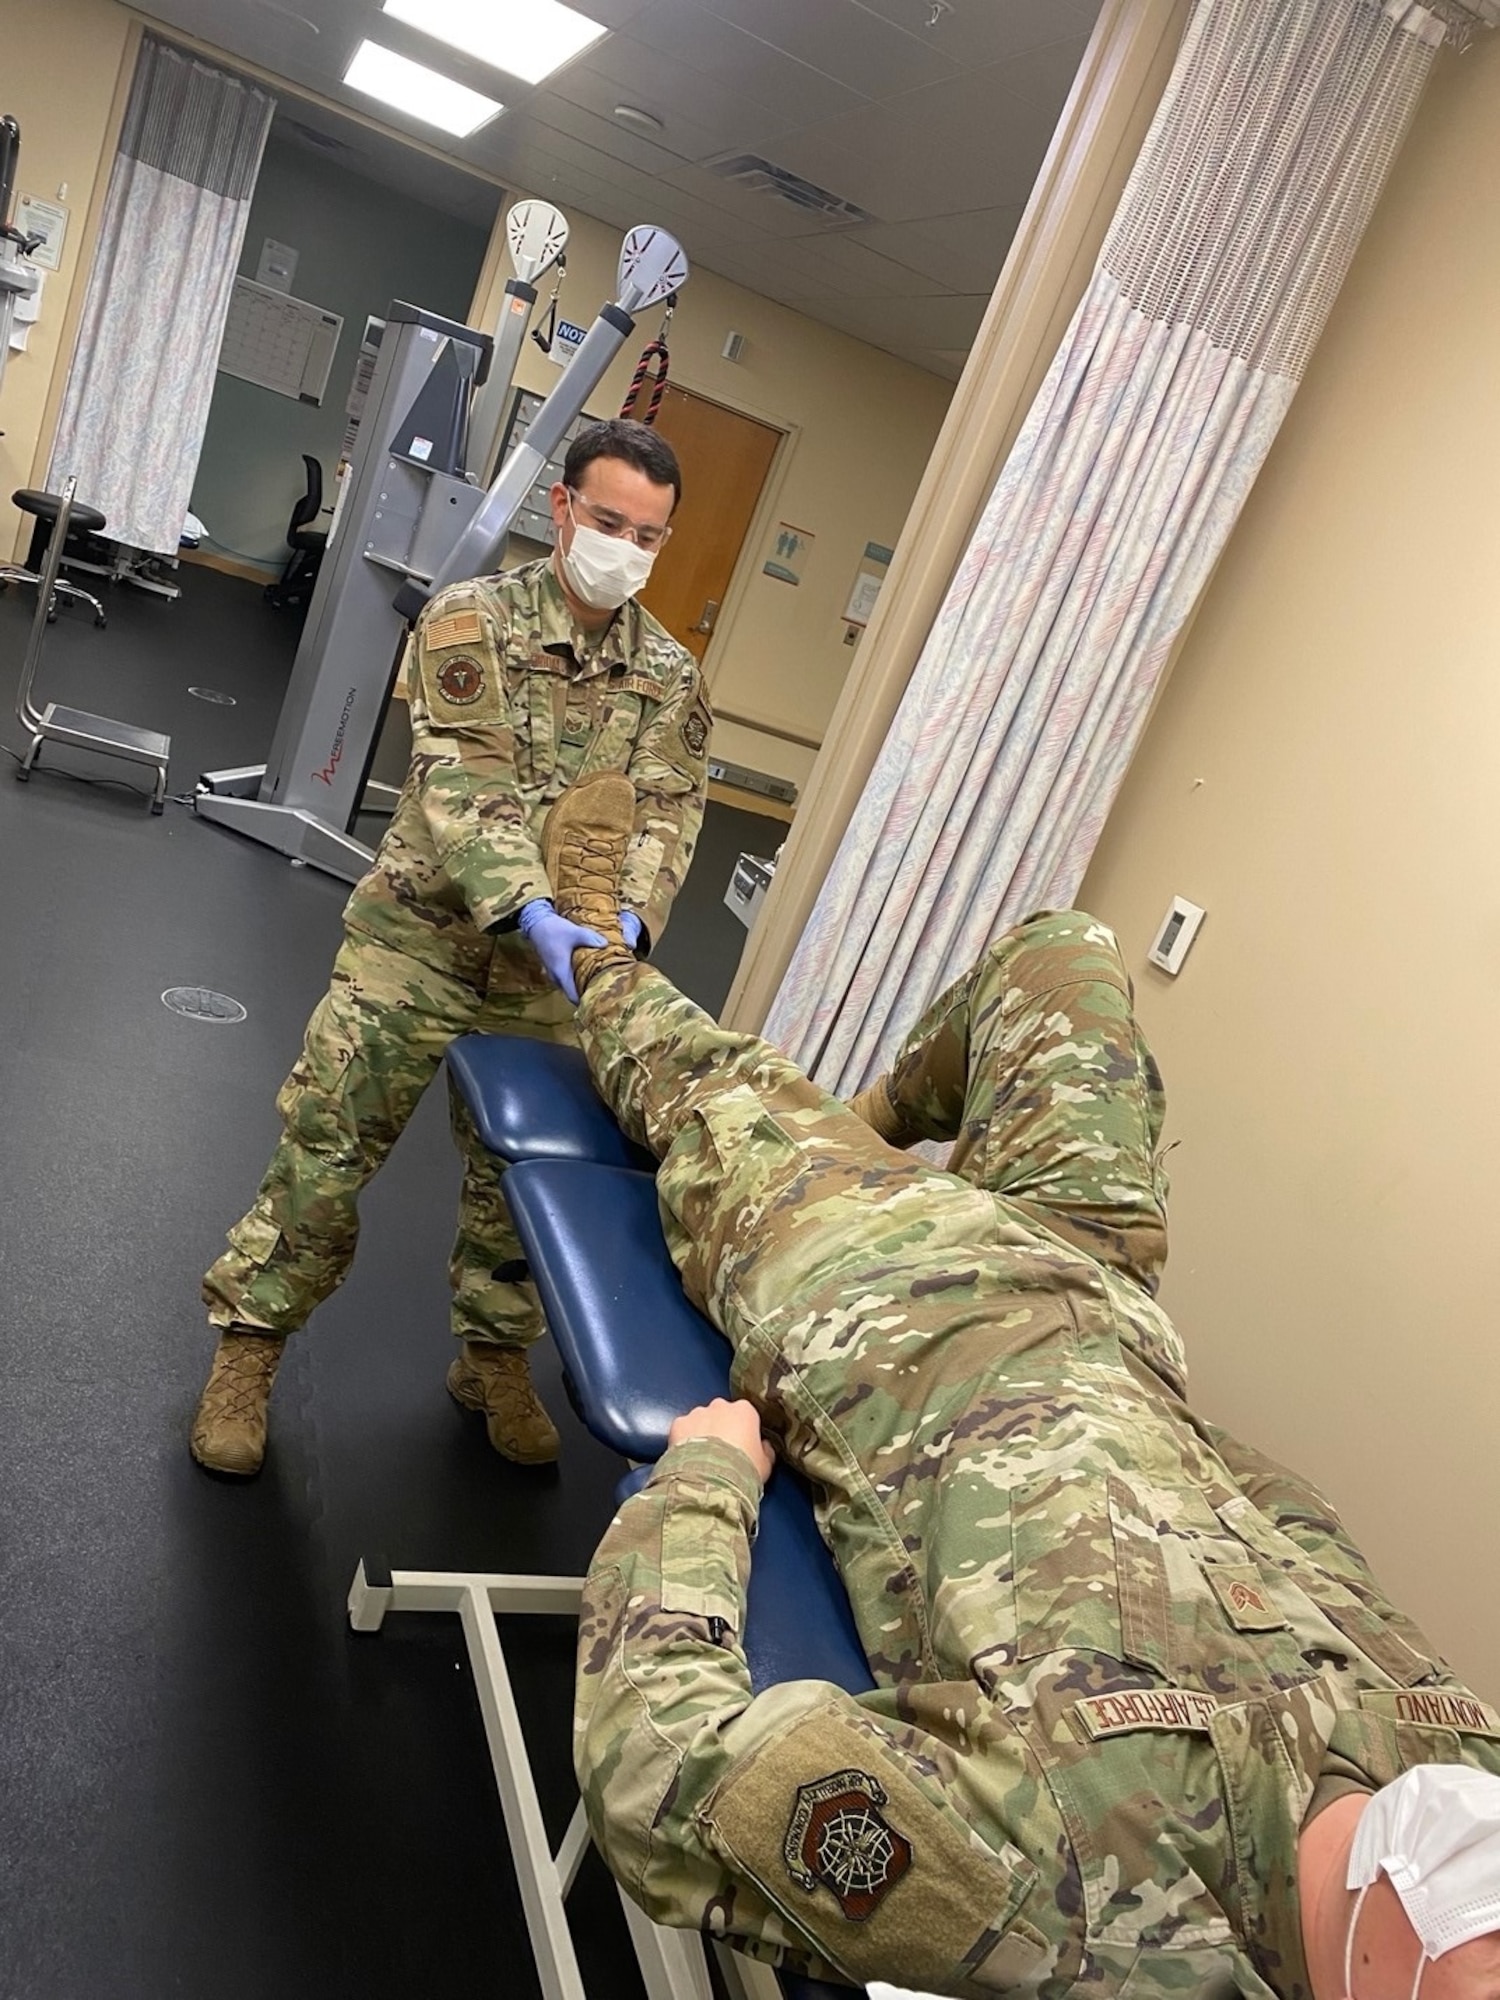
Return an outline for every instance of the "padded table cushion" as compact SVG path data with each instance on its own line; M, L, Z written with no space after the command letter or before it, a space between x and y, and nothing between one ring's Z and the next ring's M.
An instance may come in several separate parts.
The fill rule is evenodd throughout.
M470 1034L455 1040L446 1056L452 1078L486 1148L508 1162L541 1159L591 1161L654 1171L654 1159L625 1136L594 1089L581 1049L512 1035Z
M665 1449L668 1428L676 1414L727 1393L729 1350L721 1335L688 1301L662 1235L653 1175L624 1167L574 1160L530 1159L512 1166L501 1183L583 1420L599 1439L633 1460L655 1459Z
M592 1433L630 1458L654 1458L664 1450L670 1421L684 1410L730 1393L728 1342L687 1300L669 1255L657 1215L654 1180L644 1175L596 1164L536 1161L517 1165L505 1178L506 1192L584 1421ZM787 1468L780 1467L764 1496L747 1612L746 1647L756 1688L795 1678L827 1679L854 1691L873 1686L841 1581L818 1532L806 1489ZM645 1471L631 1475L630 1490L645 1482Z

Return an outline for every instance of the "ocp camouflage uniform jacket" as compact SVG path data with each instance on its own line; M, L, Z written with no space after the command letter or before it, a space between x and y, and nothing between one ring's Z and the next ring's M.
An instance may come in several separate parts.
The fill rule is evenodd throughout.
M590 1817L613 1870L657 1919L730 1939L753 1955L822 1977L884 1978L930 1993L1086 2000L1311 2000L1299 1930L1295 1850L1303 1818L1349 1788L1374 1789L1417 1761L1467 1761L1500 1772L1500 1714L1456 1684L1417 1630L1381 1599L1327 1504L1297 1478L1205 1423L1119 1343L1084 1273L1056 1271L1053 1296L1017 1291L1011 1352L971 1374L977 1331L959 1315L933 1355L854 1341L849 1327L766 1324L765 1353L800 1352L790 1423L816 1480L822 1412L842 1410L859 1457L827 1477L866 1488L865 1552L842 1567L877 1689L855 1698L824 1682L790 1682L753 1695L739 1637L759 1494L747 1459L708 1438L670 1449L606 1533L586 1589L576 1726L597 1795L609 1789L614 1809ZM961 1392L897 1425L891 1367L916 1368L927 1391L945 1377ZM740 1355L735 1387L764 1404L767 1385Z
M538 844L548 808L575 779L600 770L624 771L636 785L637 816L622 883L622 903L640 914L650 941L659 937L693 854L703 812L710 713L697 662L639 604L629 601L593 645L572 618L548 560L506 574L456 584L433 598L416 626L408 672L413 749L408 776L372 868L355 889L344 914L347 926L482 990L491 975L497 931L508 932L526 901L551 894ZM530 951L507 953L508 977L548 983Z

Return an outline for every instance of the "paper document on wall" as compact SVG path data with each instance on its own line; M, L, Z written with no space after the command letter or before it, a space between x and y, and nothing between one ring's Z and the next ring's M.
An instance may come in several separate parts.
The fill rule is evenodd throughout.
M341 316L243 277L235 277L218 364L220 370L267 389L316 406L322 402L343 322Z

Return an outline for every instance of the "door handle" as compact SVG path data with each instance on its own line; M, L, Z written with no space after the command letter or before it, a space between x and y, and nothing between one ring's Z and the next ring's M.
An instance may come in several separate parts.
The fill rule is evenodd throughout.
M716 600L706 600L698 621L688 629L704 636L712 634L720 608L720 602Z

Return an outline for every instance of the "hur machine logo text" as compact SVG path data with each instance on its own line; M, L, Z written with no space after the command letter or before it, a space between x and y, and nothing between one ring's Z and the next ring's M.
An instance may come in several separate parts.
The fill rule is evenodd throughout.
M343 755L346 731L350 716L358 696L358 687L350 687L339 718L327 764L313 772L313 777L332 787Z

